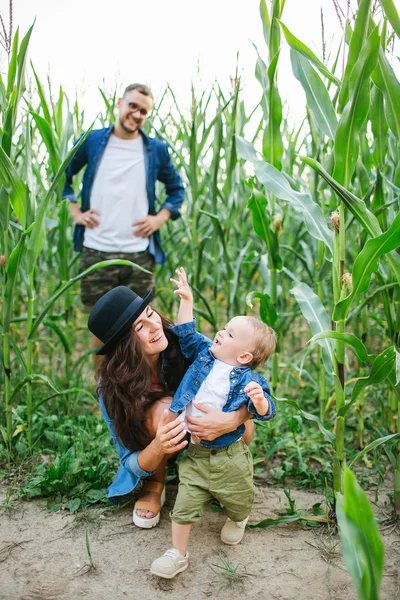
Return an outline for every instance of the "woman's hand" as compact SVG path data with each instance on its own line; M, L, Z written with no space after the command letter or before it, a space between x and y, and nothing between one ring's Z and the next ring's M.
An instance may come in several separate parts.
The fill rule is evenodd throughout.
M191 417L187 416L187 420L190 432L201 440L211 441L220 436L233 431L251 417L245 406L240 407L237 411L229 412L223 412L217 409L210 408L198 403L193 402L194 406L199 410L203 412L205 416L199 417Z
M184 439L186 435L186 430L185 423L178 417L171 421L171 412L165 409L162 414L159 421L154 442L160 454L173 454L181 450L189 443Z

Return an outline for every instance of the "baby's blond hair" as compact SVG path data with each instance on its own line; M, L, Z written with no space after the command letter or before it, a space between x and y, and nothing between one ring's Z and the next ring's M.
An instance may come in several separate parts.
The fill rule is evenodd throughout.
M277 342L277 335L273 329L259 319L252 316L247 316L248 321L252 326L255 332L254 346L252 351L253 359L248 365L253 369L266 362L275 350Z

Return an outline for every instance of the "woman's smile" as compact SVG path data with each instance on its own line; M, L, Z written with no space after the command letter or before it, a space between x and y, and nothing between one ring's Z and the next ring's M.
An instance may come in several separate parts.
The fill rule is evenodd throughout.
M163 336L164 335L163 331L161 331L152 339L150 339L149 343L155 343L159 341Z

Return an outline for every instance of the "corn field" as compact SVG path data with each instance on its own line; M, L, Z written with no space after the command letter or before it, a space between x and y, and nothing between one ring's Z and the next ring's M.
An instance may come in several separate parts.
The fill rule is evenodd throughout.
M393 513L400 517L400 85L393 66L393 40L400 35L400 20L393 0L360 0L356 16L347 21L339 51L330 63L320 58L285 26L284 0L260 1L260 15L266 44L256 50L255 76L260 83L260 96L250 108L242 101L240 77L236 77L228 94L218 84L198 95L193 89L190 115L183 111L169 86L158 99L145 131L166 141L186 186L186 199L181 220L169 221L162 232L168 261L156 271L157 304L165 314L175 317L177 309L169 279L180 264L190 274L199 326L210 334L235 314L256 313L279 333L279 345L268 366L268 375L282 419L257 429L253 453L261 466L266 455L279 461L285 438L295 458L281 462L276 471L281 480L300 473L307 486L316 483L309 455L322 448L324 476L333 498L342 499L353 484L349 468L370 470L380 461L393 480ZM79 273L79 257L72 249L72 225L67 201L62 200L64 172L78 146L71 145L83 132L84 110L78 101L71 103L61 87L57 93L41 81L27 58L34 26L25 34L15 30L9 49L7 72L0 80L1 128L0 132L1 408L1 457L9 473L43 453L70 457L52 468L67 471L72 454L75 461L96 432L85 425L96 404L89 336L79 300L79 280L90 271ZM306 100L303 123L294 130L285 116L277 78L280 48L289 45L293 75L304 89ZM77 479L87 498L106 483L110 449L105 449ZM106 125L115 119L117 95L100 90L101 113L94 127ZM356 585L370 598L377 597L383 565L378 551L367 594L364 579ZM343 532L351 511L341 499L337 514ZM60 498L67 493L62 487L50 490ZM39 485L30 495L47 495ZM97 420L97 434L108 436ZM69 427L72 422L80 424L73 434Z

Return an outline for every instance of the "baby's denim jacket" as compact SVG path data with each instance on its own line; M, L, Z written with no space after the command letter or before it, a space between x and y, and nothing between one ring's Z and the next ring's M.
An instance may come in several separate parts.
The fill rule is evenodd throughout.
M171 329L178 337L183 355L190 360L194 360L185 375L173 398L170 408L173 413L180 413L190 401L194 399L204 381L209 374L216 359L210 351L212 341L196 331L195 321L176 326ZM248 411L253 414L254 418L261 421L271 420L276 415L276 407L270 395L270 388L265 378L247 366L234 366L230 374L230 390L222 412L233 412L245 403ZM254 380L262 387L265 397L269 403L268 413L264 416L258 415L252 401L244 391L245 386ZM245 430L245 425L240 425L236 430L223 435L211 441L201 440L201 446L213 448L219 448L229 446L241 438Z

